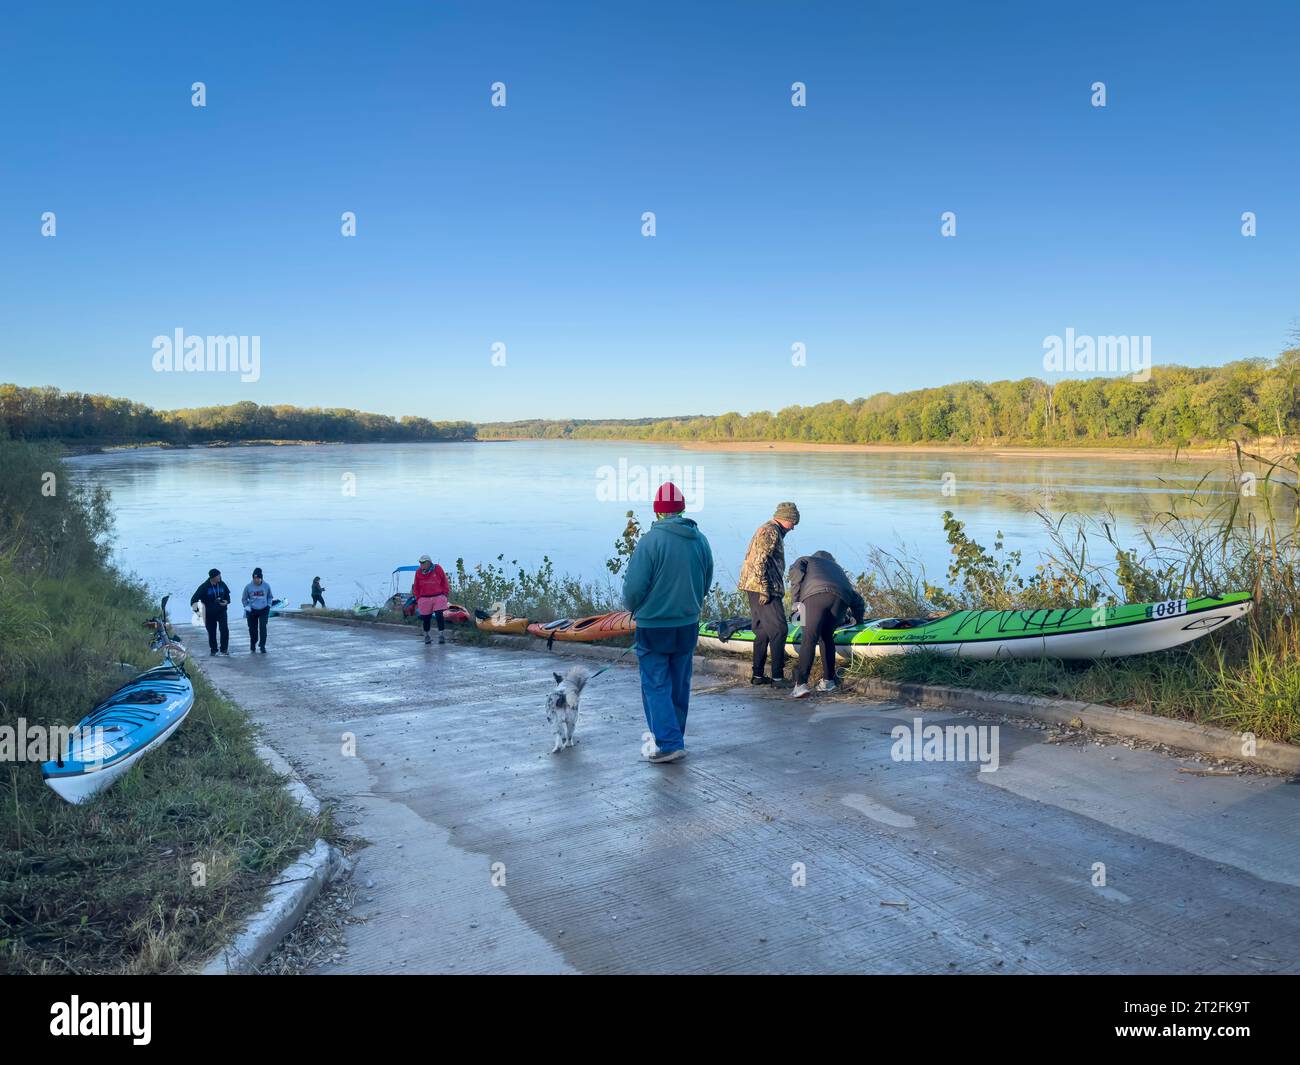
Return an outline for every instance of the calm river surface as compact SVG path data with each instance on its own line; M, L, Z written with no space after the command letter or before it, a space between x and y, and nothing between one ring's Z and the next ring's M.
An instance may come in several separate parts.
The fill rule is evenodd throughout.
M470 564L503 555L531 568L549 555L557 571L600 580L630 508L647 524L657 467L672 467L715 551L719 581L733 587L746 542L779 500L795 500L804 519L787 540L787 557L827 548L851 570L863 568L870 544L896 550L903 543L935 579L943 578L949 557L940 515L951 508L980 542L990 547L998 529L1032 566L1047 540L1031 508L1048 500L1053 509L1098 516L1112 511L1130 545L1141 520L1168 507L1208 471L1207 488L1223 500L1231 490L1226 467L1212 462L936 453L722 452L621 442L521 441L429 444L380 444L123 451L75 458L77 475L112 491L118 563L154 588L187 599L211 566L217 566L237 593L259 565L276 593L294 604L308 601L311 577L321 575L331 607L375 602L388 591L390 572L426 551L450 571L458 556Z

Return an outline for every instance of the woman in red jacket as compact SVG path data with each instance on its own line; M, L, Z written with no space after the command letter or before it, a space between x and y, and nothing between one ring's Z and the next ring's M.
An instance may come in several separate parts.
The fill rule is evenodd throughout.
M422 623L425 644L431 644L430 622L436 616L439 645L444 643L444 612L448 605L449 585L447 577L441 566L432 563L428 554L419 557L420 568L415 573L411 593L416 599L417 611Z

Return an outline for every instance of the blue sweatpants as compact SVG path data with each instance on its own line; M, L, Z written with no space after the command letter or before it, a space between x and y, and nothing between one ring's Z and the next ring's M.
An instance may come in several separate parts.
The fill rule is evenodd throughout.
M660 751L683 750L693 664L693 655L698 637L698 625L692 625L657 628L638 627L636 631L636 652L639 661L643 706L648 727Z

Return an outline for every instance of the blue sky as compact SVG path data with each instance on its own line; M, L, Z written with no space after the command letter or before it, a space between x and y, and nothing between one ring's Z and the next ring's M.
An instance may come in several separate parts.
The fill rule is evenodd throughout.
M1299 4L831 3L726 2L217 5L8 4L0 37L0 379L126 396L163 408L254 400L456 418L621 417L761 409L974 379L1040 374L1043 337L1065 332L1151 335L1155 361L1209 364L1279 352L1300 314ZM261 379L153 372L151 339L181 327L186 333L261 336ZM1241 212L1257 212L1259 236L1240 236ZM357 212L358 237L340 236L341 212ZM789 106L793 81L808 84L808 107ZM942 212L957 212L957 237L939 236ZM1090 107L1090 85L1106 82L1108 107ZM40 236L42 212L57 212L57 237ZM656 212L658 236L641 237L641 212ZM492 82L506 83L508 107L490 107ZM206 82L207 107L190 106L192 82ZM506 366L491 366L491 344L506 343ZM790 365L794 342L806 344L807 366Z

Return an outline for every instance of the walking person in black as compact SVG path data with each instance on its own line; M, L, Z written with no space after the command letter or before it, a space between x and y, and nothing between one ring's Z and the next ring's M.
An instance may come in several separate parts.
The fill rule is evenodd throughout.
M250 640L250 654L255 653L260 649L261 653L266 654L267 622L273 602L271 587L264 581L262 571L260 567L253 569L251 582L243 590L241 600L246 614Z
M838 688L835 664L834 630L844 624L850 613L856 624L861 624L865 616L865 603L845 572L827 551L817 551L813 555L800 557L790 568L788 582L792 602L802 607L802 633L792 693L792 698L804 698L810 694L808 683L817 646L821 647L824 680L818 684L818 691L831 692Z
M220 571L214 568L209 570L209 579L199 586L190 601L191 605L202 602L204 609L204 621L208 636L210 655L222 654L229 657L229 632L227 614L227 609L231 601L231 591L222 579ZM219 649L217 637L218 629L220 634L220 644Z
M324 587L321 584L321 578L317 576L313 578L311 590L312 607L318 605L323 608L327 607L323 598Z

